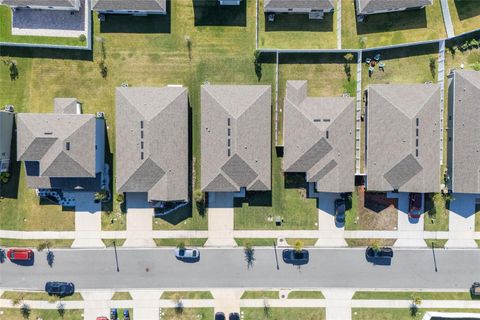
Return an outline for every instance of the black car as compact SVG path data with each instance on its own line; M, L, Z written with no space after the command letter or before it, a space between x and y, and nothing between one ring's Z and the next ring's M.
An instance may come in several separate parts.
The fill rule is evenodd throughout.
M304 249L299 251L292 249L284 249L282 253L282 257L284 262L288 264L299 265L307 264L309 261L309 253L308 251Z
M240 320L240 315L237 313L230 313L229 316L229 320Z
M73 295L75 291L75 288L73 283L61 282L47 282L45 286L45 290L49 295L53 295L61 297Z
M346 207L345 200L343 199L337 199L334 201L335 209L335 222L341 224L345 223L345 213Z
M474 282L471 287L470 290L471 295L474 296L480 296L480 283L478 282Z
M366 251L366 255L367 259L382 258L389 259L393 258L393 251L391 248L387 247L374 248L372 247L367 247Z
M213 319L218 320L226 320L225 314L222 312L218 312L215 314L215 318Z

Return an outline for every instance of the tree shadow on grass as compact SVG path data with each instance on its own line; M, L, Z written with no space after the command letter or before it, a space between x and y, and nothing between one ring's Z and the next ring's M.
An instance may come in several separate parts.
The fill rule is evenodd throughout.
M358 35L372 34L380 32L392 32L412 29L427 28L426 8L422 9L408 10L400 12L394 12L378 14L368 15L363 22L357 22L356 26Z
M194 26L225 26L246 27L247 23L247 12L246 8L247 4L247 0L240 2L240 5L236 6L225 5L225 6L220 5L218 1L206 0L193 0L194 18Z
M470 0L455 0L454 2L460 20L464 20L470 18L480 15L480 4L478 1Z
M259 192L252 191L248 191L245 198L234 198L234 207L242 207L244 203L245 204L252 207L252 206L263 207L271 207L272 205L272 192L270 191L257 191Z
M324 15L324 19L309 19L308 14L277 14L275 17L275 21L271 22L268 21L268 13L265 14L265 32L288 31L320 32L333 32L333 13L328 13Z
M145 16L138 16L122 14L105 14L105 20L100 22L100 33L171 33L171 1L167 1L167 14L153 14Z

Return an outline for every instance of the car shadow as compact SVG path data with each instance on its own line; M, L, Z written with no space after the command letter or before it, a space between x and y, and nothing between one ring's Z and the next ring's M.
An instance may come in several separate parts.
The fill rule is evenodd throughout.
M35 256L33 256L32 259L28 260L11 260L12 263L21 266L33 266L34 264Z
M375 265L380 265L387 266L391 265L392 261L392 259L390 258L372 258L366 257L366 260L371 263Z
M177 257L176 259L179 261L186 263L196 263L200 261L200 254L198 257L192 258L181 258Z

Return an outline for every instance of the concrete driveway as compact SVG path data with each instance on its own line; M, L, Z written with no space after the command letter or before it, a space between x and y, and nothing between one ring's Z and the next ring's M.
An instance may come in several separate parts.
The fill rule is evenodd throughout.
M75 195L76 200L75 215L75 239L71 247L94 248L105 247L105 246L101 238L101 203L94 203L94 193L88 193L79 193Z
M477 246L473 238L475 230L475 211L476 195L472 194L453 194L454 200L450 201L449 216L449 239L445 246L451 248L463 248L467 247L476 248Z
M214 193L213 192L208 194L208 239L205 246L228 247L237 246L233 236L234 224L233 193L222 192Z
M318 194L318 226L320 232L321 238L318 239L315 245L321 247L346 247L347 244L344 238L344 224L337 224L335 221L335 211L334 200L340 198L340 193L327 193L323 192Z
M154 209L148 207L147 197L146 193L128 193L126 198L127 216L126 240L123 246L126 247L156 247L152 234L152 230Z

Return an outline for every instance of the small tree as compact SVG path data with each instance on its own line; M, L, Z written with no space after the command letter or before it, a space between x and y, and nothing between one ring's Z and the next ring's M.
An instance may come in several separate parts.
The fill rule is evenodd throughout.
M204 200L202 191L199 189L195 189L197 190L194 190L193 194L193 198L196 203L199 204L203 203L203 199Z
M268 302L269 301L265 299L263 300L264 304L264 316L268 318L270 318L271 314L271 308Z
M24 303L20 309L21 314L23 317L23 318L27 319L29 318L31 313L31 309L30 309L29 305L28 305Z
M23 299L23 296L13 296L15 297L11 299L12 306L18 306Z
M246 242L244 247L245 259L247 262L247 267L249 268L253 266L253 262L255 261L254 254L254 250L251 244L252 243Z
M190 61L192 58L192 40L190 36L186 35L185 36L184 38L186 43L189 59Z
M412 300L410 306L410 312L412 317L415 317L417 314L418 310L418 306L421 305L421 301L422 302L420 297L415 295L412 295L411 298Z
M302 251L304 247L304 243L300 240L297 240L295 241L294 250L297 254L298 253Z
M4 184L8 183L10 177L10 173L6 172L2 172L1 174L0 172L0 183Z
M185 243L182 241L177 244L177 248L181 250L185 249L186 247Z
M108 198L108 191L106 190L102 190L100 191L95 193L95 200L98 201L102 201L102 202L107 200Z
M351 79L351 63L354 57L353 54L349 53L344 56L345 61L344 66L344 71L347 77L347 81L350 81Z
M175 312L178 316L179 315L183 314L184 308L183 302L178 298L175 302Z
M122 203L124 202L124 195L122 194L117 194L116 199L117 202Z
M436 72L436 59L432 57L430 57L429 62L429 66L432 77L433 78L435 78Z
M376 240L372 243L371 248L376 252L378 252L379 251L381 246L380 245L379 241L377 240Z
M63 319L65 314L65 305L61 302L60 301L57 305L57 311L60 317Z
M85 42L86 40L86 36L83 34L82 33L79 37L79 41L81 42Z
M103 59L98 63L99 67L101 76L105 79L106 78L107 78L108 73L108 69L104 60Z
M51 242L47 240L42 242L37 245L37 251L41 252L42 251L45 249L49 248L51 246Z

